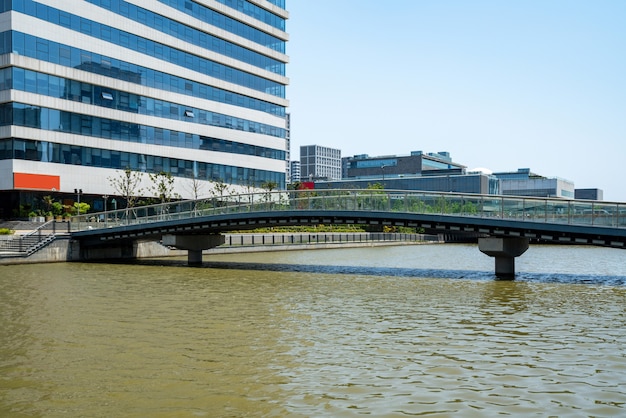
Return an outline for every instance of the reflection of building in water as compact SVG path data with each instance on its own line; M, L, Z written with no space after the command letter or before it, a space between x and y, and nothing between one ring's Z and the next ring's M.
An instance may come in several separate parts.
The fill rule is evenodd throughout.
M83 189L81 201L93 204L104 196L114 197L115 191L109 180L128 168L146 173L169 172L175 179L175 194L192 198L190 183L200 183L200 191L209 194L214 181L222 181L242 190L271 181L284 188L288 142L285 93L286 41L285 22L288 16L282 1L230 2L215 7L199 2L142 2L141 6L120 0L80 2L66 0L44 3L32 0L0 4L2 26L0 47L5 65L0 70L0 90L6 91L1 111L0 152L0 217L5 217L21 205L40 205L42 196L51 194L58 201L75 198L73 189ZM143 190L150 187L148 176L144 175Z

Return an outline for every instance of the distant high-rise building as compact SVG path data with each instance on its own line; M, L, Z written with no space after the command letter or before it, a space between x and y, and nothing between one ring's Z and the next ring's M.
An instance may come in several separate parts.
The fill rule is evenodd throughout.
M306 181L319 179L334 180L341 179L341 150L317 145L300 146L301 180Z
M285 68L287 63L285 22L288 17L284 0L227 1L223 0L187 1L60 0L48 1L0 1L0 89L3 93L0 138L0 207L5 217L20 206L37 207L45 194L59 200L75 199L75 189L84 194L81 199L97 210L117 193L109 180L127 168L145 174L170 173L175 181L175 193L185 198L191 197L189 181L200 182L209 191L212 182L219 180L236 187L259 187L266 182L276 182L281 189L285 187L288 144L288 129ZM144 180L144 196L150 194Z
M301 168L300 161L295 160L290 162L290 176L291 174L290 182L292 183L296 183L301 181Z

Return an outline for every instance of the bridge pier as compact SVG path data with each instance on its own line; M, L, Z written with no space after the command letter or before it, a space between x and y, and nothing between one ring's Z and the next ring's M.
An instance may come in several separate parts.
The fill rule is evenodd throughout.
M214 248L225 243L225 236L218 234L214 234L210 235L163 235L162 240L163 245L169 246L188 251L188 266L201 266L202 262L202 252L207 249Z
M489 256L495 258L495 272L496 276L502 278L513 279L515 275L515 258L523 254L529 248L529 239L520 237L487 237L485 238L479 238L479 250Z

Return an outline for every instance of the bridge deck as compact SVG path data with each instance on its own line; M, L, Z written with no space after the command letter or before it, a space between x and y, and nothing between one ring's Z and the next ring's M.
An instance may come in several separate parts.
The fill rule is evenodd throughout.
M572 200L390 190L306 190L302 191L277 191L217 197L192 201L183 201L76 216L72 218L72 233L75 238L91 243L124 239L154 239L164 234L208 234L270 226L338 224L404 226L424 229L429 232L469 233L496 236L519 236L547 242L564 242L626 248L626 203L618 203Z

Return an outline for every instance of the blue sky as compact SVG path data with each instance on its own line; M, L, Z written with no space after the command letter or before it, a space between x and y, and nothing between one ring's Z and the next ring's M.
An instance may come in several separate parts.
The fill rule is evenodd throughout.
M298 159L300 145L318 144L342 149L342 155L407 155L412 151L449 151L454 161L472 168L483 167L496 171L512 171L525 167L541 175L572 180L577 188L597 187L604 190L604 200L626 201L626 0L504 0L496 1L468 0L289 0L288 45L290 86L287 91L292 119L292 159Z

